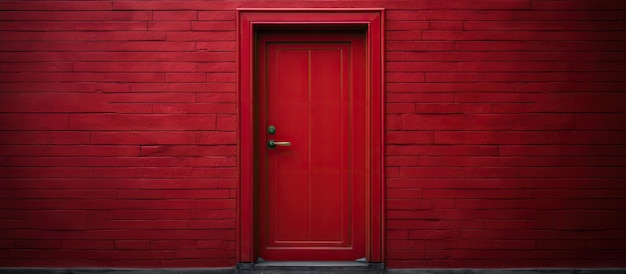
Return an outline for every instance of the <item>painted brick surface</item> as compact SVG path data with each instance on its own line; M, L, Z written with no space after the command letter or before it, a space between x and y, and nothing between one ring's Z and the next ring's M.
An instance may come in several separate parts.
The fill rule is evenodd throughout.
M386 8L386 253L386 266L395 268L514 267L626 267L626 94L626 4L622 1L491 0L473 1L411 1L1 1L0 6L0 267L222 267L235 265L237 154L235 7L381 7Z

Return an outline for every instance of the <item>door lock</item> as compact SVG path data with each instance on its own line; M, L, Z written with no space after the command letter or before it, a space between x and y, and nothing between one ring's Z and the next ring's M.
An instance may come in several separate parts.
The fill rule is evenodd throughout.
M272 149L276 147L277 146L291 146L291 142L283 141L276 141L272 139L269 139L267 142L267 144L268 148Z
M271 125L269 127L268 125L267 132L269 134L273 134L277 131L276 130L275 126Z

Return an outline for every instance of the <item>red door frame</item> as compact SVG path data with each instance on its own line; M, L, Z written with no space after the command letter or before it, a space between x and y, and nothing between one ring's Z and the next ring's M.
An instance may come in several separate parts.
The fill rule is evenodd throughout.
M384 78L383 61L384 55L384 9L249 9L237 9L238 79L238 107L239 129L238 134L239 184L237 194L237 263L251 263L255 261L255 203L254 158L255 143L253 139L255 80L255 33L258 29L272 27L281 27L311 29L326 29L336 27L366 29L366 57L368 106L367 113L369 137L366 141L369 145L368 157L369 177L366 183L366 201L367 206L366 218L369 225L366 229L366 258L368 262L380 263L384 261L384 101L383 92Z

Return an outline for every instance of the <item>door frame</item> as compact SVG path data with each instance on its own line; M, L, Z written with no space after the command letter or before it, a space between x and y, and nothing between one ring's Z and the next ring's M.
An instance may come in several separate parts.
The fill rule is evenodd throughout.
M369 135L366 141L368 145L367 156L369 175L366 184L366 209L366 258L369 263L384 263L384 91L384 9L261 9L239 8L237 12L237 49L238 125L238 173L239 184L237 190L237 220L236 259L238 263L254 263L256 256L255 186L254 159L255 143L253 139L255 105L255 56L256 40L255 33L261 28L281 28L314 30L334 28L365 30L366 58L366 91L368 103L366 111Z

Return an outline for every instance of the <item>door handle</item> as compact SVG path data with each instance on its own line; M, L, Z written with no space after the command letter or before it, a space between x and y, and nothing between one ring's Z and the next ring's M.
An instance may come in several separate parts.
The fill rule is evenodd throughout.
M269 139L267 142L267 147L271 149L276 147L277 146L291 146L291 142L283 141L276 141L272 139Z

